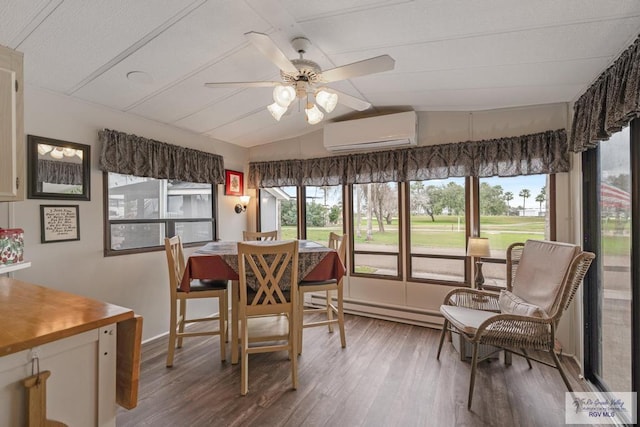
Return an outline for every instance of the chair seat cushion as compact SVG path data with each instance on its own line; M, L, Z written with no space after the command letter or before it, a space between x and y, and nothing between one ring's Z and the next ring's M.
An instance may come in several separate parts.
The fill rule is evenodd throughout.
M506 290L502 290L498 300L498 304L502 313L519 315L532 317L543 318L548 317L547 313L537 305L528 303L521 298Z
M496 313L487 311L471 309L467 308L447 305L440 305L440 312L455 328L468 335L474 335L481 324L486 320L496 315Z
M227 288L228 280L208 279L195 279L191 281L190 288L191 292L205 291L214 290L222 290ZM182 292L179 287L177 292Z

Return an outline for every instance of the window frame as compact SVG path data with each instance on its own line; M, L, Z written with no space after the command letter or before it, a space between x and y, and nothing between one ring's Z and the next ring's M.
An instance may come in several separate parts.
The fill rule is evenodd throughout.
M420 254L412 254L411 247L410 194L410 182L406 183L404 192L405 206L405 215L407 219L406 239L407 261L407 280L412 282L433 284L456 287L466 286L470 287L470 259L465 255ZM414 256L416 258L459 260L464 260L464 282L433 279L414 277L412 268ZM470 209L470 177L465 177L465 250L471 228L470 221L471 214ZM420 180L424 182L429 180Z
M376 279L400 281L404 280L404 273L402 269L403 250L405 244L402 237L404 226L404 216L402 211L403 195L403 182L388 181L393 182L397 185L398 199L398 231L399 235L398 252L364 251L355 249L354 221L353 208L353 184L348 184L346 191L348 198L348 212L343 206L343 213L348 219L350 234L349 239L349 243L351 250L348 258L350 263L349 274L352 277L372 278ZM396 264L397 276L366 273L359 273L355 271L355 254L368 255L396 256L397 260Z
M103 242L103 248L104 256L107 257L161 251L165 249L163 245L117 250L111 249L111 226L119 224L164 224L165 237L170 237L175 235L175 227L176 223L192 222L205 223L210 221L205 218L177 218L155 219L111 220L109 217L109 172L103 171ZM212 241L218 240L218 220L217 185L211 184L211 207L212 217L210 220L212 224ZM183 243L183 247L194 247L201 246L209 241L202 241Z

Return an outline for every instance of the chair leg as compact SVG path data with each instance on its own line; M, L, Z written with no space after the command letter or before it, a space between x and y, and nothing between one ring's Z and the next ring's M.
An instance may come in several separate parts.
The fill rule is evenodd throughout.
M184 333L185 324L187 317L187 303L185 299L180 299L180 310L178 330L179 333L177 341L177 347L182 349L183 338L180 334Z
M298 359L297 355L301 353L301 351L298 347L298 338L300 335L298 329L303 329L299 325L301 326L302 321L298 321L295 317L297 316L292 316L289 320L289 339L291 362L292 387L295 391L298 386Z
M219 326L220 336L219 334L220 342L220 347L221 361L224 362L226 361L226 320L227 306L227 293L224 291L223 295L218 298L219 312Z
M346 348L346 338L344 320L344 315L343 292L343 288L340 284L337 291L337 302L338 314L337 312L338 319L338 323L340 330L341 344L342 348Z
M300 355L302 351L303 344L304 314L304 292L300 290L299 295L299 300L297 310L298 308L298 321L299 323L296 335L297 343L297 354Z
M177 301L172 301L170 309L170 315L169 338L168 349L167 356L166 367L172 367L176 343L177 313Z
M510 366L512 363L512 353L509 351L505 349L504 352L504 361L505 365Z
M527 352L525 348L521 348L521 350L528 364L530 370L531 368L532 370L532 366L531 361Z
M550 353L561 376L569 392L573 392L572 388L565 373L563 369L560 361L558 357L553 349L552 350L551 348Z
M468 409L471 408L473 392L477 367L478 349L479 345L476 341L473 344L472 363L470 380L468 400Z
M439 345L437 353L437 360L439 360L439 359L443 345L446 333L447 333L449 321L445 319L443 325L439 342Z
M241 356L240 354L241 362L241 395L244 396L247 394L248 390L248 335L247 320L246 318L242 320L241 331L240 330L241 339Z
M331 297L331 291L327 290L326 293L326 311L328 321L332 321L333 319L333 311L331 306L332 302ZM333 325L334 324L330 323L328 325L328 329L330 333L333 333Z

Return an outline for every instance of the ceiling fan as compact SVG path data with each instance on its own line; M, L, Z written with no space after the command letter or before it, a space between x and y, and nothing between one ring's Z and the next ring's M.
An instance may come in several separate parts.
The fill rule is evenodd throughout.
M308 123L313 124L319 123L325 116L316 104L320 105L324 111L328 113L332 112L338 102L355 110L362 111L371 107L370 103L334 89L323 86L323 84L365 75L392 70L395 63L394 59L388 55L383 55L360 61L323 71L318 64L302 57L310 45L309 40L303 37L294 38L291 42L292 46L299 54L299 58L290 60L279 48L268 35L256 32L249 32L244 34L257 49L271 61L280 68L281 81L229 82L205 83L206 87L212 88L227 87L274 87L273 97L275 102L267 107L274 118L279 121L293 101L297 98L305 102L305 110Z

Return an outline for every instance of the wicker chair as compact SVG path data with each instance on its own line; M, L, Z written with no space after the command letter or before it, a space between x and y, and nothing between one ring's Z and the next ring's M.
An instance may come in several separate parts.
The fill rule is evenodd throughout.
M453 331L472 344L472 361L468 399L468 409L471 405L480 344L505 349L505 363L510 363L510 353L524 356L531 369L531 360L557 368L568 390L572 389L554 348L557 327L562 314L569 306L595 255L589 252L583 252L575 245L546 241L528 240L525 244L517 243L507 248L507 289L499 293L466 288L455 289L448 293L440 310L444 319L437 356L438 360L447 331ZM555 364L530 357L526 350L547 351Z

